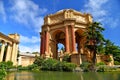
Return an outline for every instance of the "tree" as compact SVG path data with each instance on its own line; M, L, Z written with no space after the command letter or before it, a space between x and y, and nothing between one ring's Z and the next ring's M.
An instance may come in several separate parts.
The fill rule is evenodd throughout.
M92 60L93 64L93 67L95 67L96 59L96 54L99 53L100 53L100 52L103 48L102 47L105 40L102 34L102 31L104 31L104 29L99 22L94 22L90 24L88 28L87 26L87 29L85 33L86 35L86 41L85 46L88 50L89 48L90 53L93 54Z
M118 46L117 46L109 40L106 40L105 43L105 48L104 46L105 50L105 54L107 55L112 54L115 61L116 61L120 62L120 47Z

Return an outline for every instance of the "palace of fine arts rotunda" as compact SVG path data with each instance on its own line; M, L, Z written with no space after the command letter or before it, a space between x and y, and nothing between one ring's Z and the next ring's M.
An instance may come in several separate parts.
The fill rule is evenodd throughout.
M92 22L92 17L91 15L86 13L82 13L78 11L71 9L64 9L59 11L54 14L51 14L44 17L44 24L42 26L42 31L40 33L41 42L40 51L40 56L44 57L45 58L50 58L62 60L62 57L65 55L70 55L70 61L74 63L79 65L83 63L81 62L87 61L91 61L93 56L88 49L86 49L84 45L85 45L86 40L84 34L88 27L93 21ZM63 45L64 45L64 51L60 51L59 53L58 48L59 47L58 45L59 43ZM98 62L102 61L100 56L97 55L96 60L97 58L97 62ZM109 64L112 65L113 65L113 62Z
M83 58L86 54L87 50L84 49L85 38L83 36L84 31L85 31L87 26L91 23L92 23L92 16L89 14L83 14L77 11L71 9L67 9L65 10L61 10L54 14L51 14L45 17L44 20L44 25L42 27L42 32L40 33L41 37L41 45L40 50L41 56L43 56L47 58L51 57L55 59L58 59L58 46L56 46L60 43L64 45L65 46L65 50L63 53L59 53L62 55L63 54L67 54L71 55L71 61L75 63L80 64L81 62L81 55L83 55ZM87 59L89 58L85 58L83 59Z

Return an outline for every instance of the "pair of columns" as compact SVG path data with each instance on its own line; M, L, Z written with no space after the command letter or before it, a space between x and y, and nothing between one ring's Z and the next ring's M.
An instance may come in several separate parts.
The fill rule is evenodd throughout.
M41 34L41 47L40 52L41 54L45 54L46 58L47 56L50 57L49 52L49 47L48 49L49 45L49 33L47 30L46 32ZM69 33L68 26L69 25L65 26L65 45L66 53L70 53L70 44L69 40L70 42ZM74 25L70 25L71 29L70 27L71 31L70 29L71 33L71 39L72 43L71 41L72 45L72 53L76 53L76 43L75 36Z
M5 48L6 44L3 40L2 42L0 54L0 62L4 61L3 60L4 54L5 54L7 55L5 57L5 61L12 61L15 66L16 64L17 60L16 62L17 58L18 48L18 44L17 43L13 43L12 45L8 43L7 46L7 48L6 53L5 52Z
M67 25L65 28L65 41L66 53L70 53L70 47L69 40L70 42L69 38L70 40L69 36L68 27ZM74 26L73 25L69 25L71 26L71 35L72 47L72 53L76 53L76 46L75 37Z
M41 48L40 52L41 54L45 54L46 56L46 57L50 55L48 55L49 51L48 46L49 48L49 34L47 30L46 32L41 35Z

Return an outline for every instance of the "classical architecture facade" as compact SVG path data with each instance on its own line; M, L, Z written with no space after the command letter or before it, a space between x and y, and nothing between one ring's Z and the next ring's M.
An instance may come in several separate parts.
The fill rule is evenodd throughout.
M40 55L37 54L27 53L20 52L19 54L18 61L18 65L26 66L31 65L32 65L35 60L35 57Z
M57 12L57 13L49 15L44 18L44 25L42 27L42 32L40 33L41 37L41 48L40 50L41 56L50 57L57 59L58 55L58 46L56 46L60 43L64 45L65 46L65 50L64 54L70 54L71 56L72 61L75 62L76 62L76 58L74 57L78 57L79 59L80 55L78 54L83 54L85 50L84 49L83 44L84 46L85 38L83 36L84 31L85 31L88 26L92 21L92 16L89 14L83 14L77 11L70 9L65 9L67 10L62 10ZM81 62L77 60L78 64L79 63Z
M12 61L14 66L15 65L17 64L17 60L18 46L19 43L20 37L18 34L10 34L7 36L0 32L0 62L5 61Z
M64 9L66 10L61 10L54 14L51 14L45 17L44 20L44 25L43 23L41 34L40 32L41 38L40 55L46 58L51 58L49 57L56 59L60 56L58 53L58 44L60 43L64 45L65 49L65 50L62 54L62 55L69 54L71 57L71 62L75 63L79 65L80 64L84 61L90 61L92 60L92 56L88 50L84 47L85 43L85 38L84 34L87 29L87 28L92 21L92 16L89 14L83 13L70 9ZM101 60L97 60L98 62ZM99 59L101 58L96 58Z

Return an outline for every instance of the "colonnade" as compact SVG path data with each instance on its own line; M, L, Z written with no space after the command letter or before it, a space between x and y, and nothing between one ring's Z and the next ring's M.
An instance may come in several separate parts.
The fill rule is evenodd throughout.
M0 45L1 43L0 48L0 62L5 61L12 61L14 66L15 65L17 64L17 59L18 49L19 39L19 35L17 34L10 34L7 36L2 33L0 33Z

